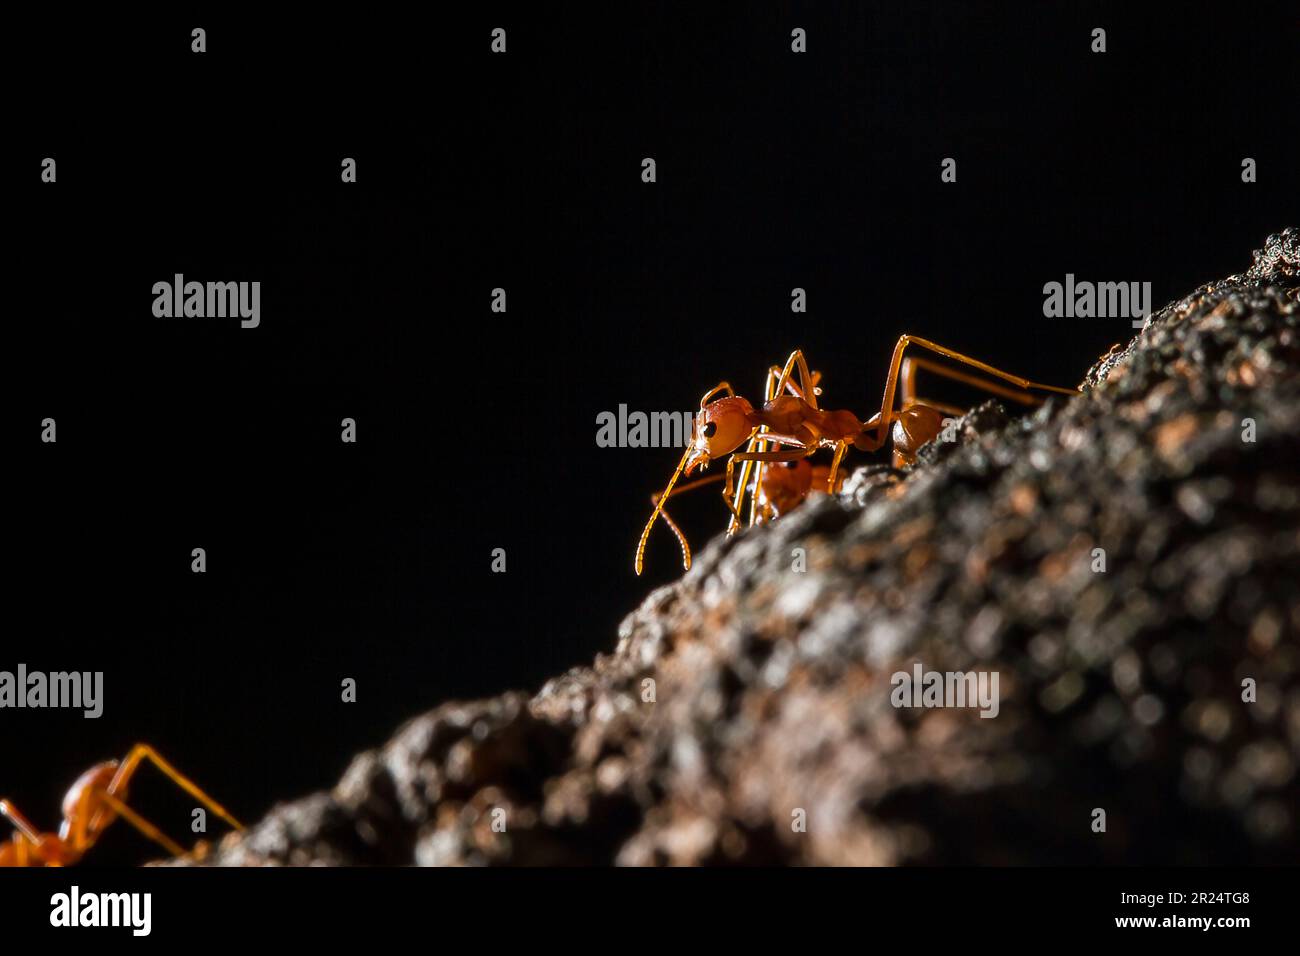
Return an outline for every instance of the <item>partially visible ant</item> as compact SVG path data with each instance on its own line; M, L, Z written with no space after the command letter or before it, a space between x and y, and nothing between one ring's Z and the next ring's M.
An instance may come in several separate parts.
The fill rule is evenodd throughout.
M833 449L833 459L826 473L825 488L833 493L841 479L839 468L850 445L864 452L877 451L892 437L894 468L912 466L919 449L941 433L946 417L965 413L955 406L916 397L915 378L917 370L924 369L1031 407L1044 401L1030 389L1073 395L1079 391L1033 382L932 342L905 334L895 344L880 410L864 423L848 410L827 411L818 406L818 375L811 373L801 350L795 349L779 372L775 365L769 369L763 405L757 410L724 380L702 396L692 438L667 486L654 500L654 510L643 531L636 551L635 570L640 575L648 536L680 476L707 467L711 460L728 455L722 496L731 514L727 530L729 536L741 527L743 498L747 490L752 490L749 525L765 520L759 497L764 493L766 464L805 460L822 448ZM916 345L1010 383L1011 387L922 358L903 357L908 344ZM683 548L683 566L689 571L691 557L685 537L671 519L667 519ZM735 475L735 463L742 462L738 482ZM893 408L901 384L900 408ZM751 468L758 469L754 482L750 482ZM683 491L704 482L686 485ZM722 391L727 397L713 399Z
M138 743L122 761L108 761L96 765L81 775L68 791L62 805L63 821L58 834L40 832L7 800L0 800L0 814L15 827L12 839L0 845L0 866L63 866L76 864L119 816L175 857L187 856L185 849L126 805L128 784L143 760L148 760L180 787L236 830L244 829L230 814L147 745Z

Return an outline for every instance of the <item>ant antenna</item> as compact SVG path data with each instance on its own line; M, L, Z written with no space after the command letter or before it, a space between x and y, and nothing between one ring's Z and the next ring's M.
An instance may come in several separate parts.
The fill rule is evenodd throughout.
M675 471L655 505L655 508L643 531L637 548L635 562L635 570L637 575L642 574L643 562L643 555L650 532L662 509L665 502L686 465L687 461L692 449L688 444ZM684 554L685 567L689 570L689 551Z

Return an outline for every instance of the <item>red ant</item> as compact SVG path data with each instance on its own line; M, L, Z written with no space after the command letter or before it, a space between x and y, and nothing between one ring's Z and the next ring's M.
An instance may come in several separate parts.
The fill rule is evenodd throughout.
M971 357L917 337L902 334L896 344L888 372L880 411L864 423L848 410L827 411L818 406L818 376L810 372L802 352L795 349L779 373L775 366L769 369L763 406L757 410L724 380L702 396L691 440L665 490L654 499L655 507L638 543L634 568L641 574L647 539L679 477L722 456L728 456L722 496L731 513L727 533L732 534L742 525L742 499L750 484L751 467L759 469L752 486L750 526L764 519L759 500L768 479L764 478L765 464L804 460L822 448L833 449L833 459L825 477L827 492L838 488L840 464L850 445L864 452L878 451L892 436L894 468L913 465L917 451L940 434L947 416L965 414L957 407L915 396L916 370L925 369L1026 405L1040 405L1042 400L1028 391L1036 389L1074 395L1077 390L1041 384L1004 372ZM921 358L904 358L904 350L911 343L1010 383L1014 388ZM683 567L690 569L690 550L679 528L666 518L683 547ZM901 408L894 409L895 394L901 383ZM737 461L742 462L738 485L734 473ZM727 397L712 400L721 391ZM779 448L768 451L768 442Z
M185 850L125 804L128 784L142 761L147 759L184 790L237 830L244 829L230 814L147 745L138 743L122 761L108 761L96 765L81 775L68 791L62 805L63 821L58 834L40 833L8 800L0 800L0 814L11 822L15 828L11 842L0 844L0 866L62 866L76 864L119 816L174 856L186 856Z

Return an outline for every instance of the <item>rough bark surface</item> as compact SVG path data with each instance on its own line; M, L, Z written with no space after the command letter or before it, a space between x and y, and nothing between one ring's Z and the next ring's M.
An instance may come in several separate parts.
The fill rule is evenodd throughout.
M957 441L932 443L906 475L881 467L859 469L838 498L820 496L768 526L712 542L681 581L656 591L622 623L615 652L549 681L539 692L445 705L409 722L383 747L359 755L335 789L277 807L261 822L215 847L206 864L775 864L1295 862L1300 855L1300 230L1269 237L1248 272L1205 286L1154 314L1143 331L1089 369L1079 397L1059 398L1018 421L990 402L961 419ZM920 662L927 671L997 672L1000 712L893 707L891 676ZM795 548L805 549L806 571L793 570ZM1105 832L1094 830L1095 810L1105 810Z

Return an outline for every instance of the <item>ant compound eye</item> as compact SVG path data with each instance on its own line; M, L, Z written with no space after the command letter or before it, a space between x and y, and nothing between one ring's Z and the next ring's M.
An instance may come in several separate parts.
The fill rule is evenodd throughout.
M798 468L799 462L797 461L790 461L785 463L785 467L789 470L794 470Z
M702 434L707 438L711 438L717 433L717 425L715 421L710 421L705 423L702 429Z

